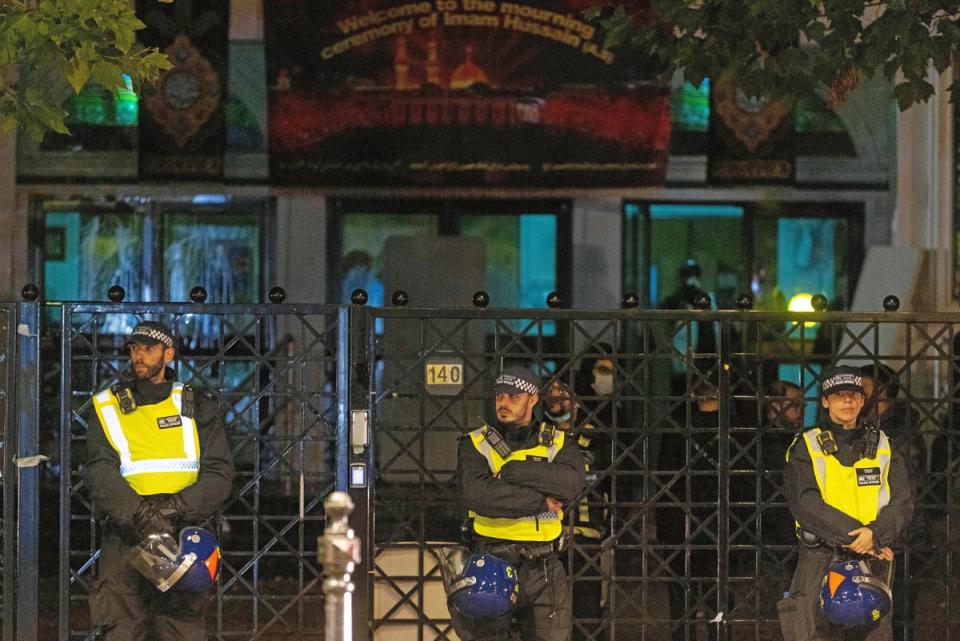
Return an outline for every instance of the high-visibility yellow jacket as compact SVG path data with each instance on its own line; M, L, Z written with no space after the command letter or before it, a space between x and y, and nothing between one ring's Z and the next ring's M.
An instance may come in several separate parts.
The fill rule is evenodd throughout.
M813 465L815 478L825 503L858 520L865 525L874 522L880 509L890 502L890 488L888 479L891 455L890 442L882 431L876 453L873 458L861 458L851 466L842 465L834 456L824 453L817 438L821 431L819 427L805 431L803 437Z
M479 535L491 538L516 541L552 541L561 535L563 521L563 512L544 512L537 514L515 518L494 518L481 515L471 511L474 531ZM491 446L486 437L488 426L484 426L473 431L469 435L474 447L486 460L492 472L495 476L508 461L523 461L530 457L536 457L551 463L564 444L564 433L558 430L552 431L554 435L550 445L545 445L542 438L538 440L538 444L532 447L512 451L505 459ZM548 428L542 424L541 435Z
M608 493L604 491L602 495L604 506L592 505L586 496L576 505L576 516L573 529L573 534L586 538L600 540L603 536L603 523L607 514L607 510L605 506L609 501ZM591 423L584 423L580 428L576 442L580 450L584 453L586 478L588 484L595 483L597 476L597 470L592 469L590 449L592 442L592 436L596 428Z
M123 414L115 394L109 388L94 396L94 407L108 441L120 458L120 473L135 491L142 496L147 495L175 493L196 482L199 473L200 443L194 419L181 414L183 385L175 382L169 396L162 402L138 407L128 414Z

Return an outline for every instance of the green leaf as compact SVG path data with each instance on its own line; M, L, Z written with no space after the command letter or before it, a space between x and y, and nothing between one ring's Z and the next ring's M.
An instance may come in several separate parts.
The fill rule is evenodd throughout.
M100 60L93 64L90 76L93 81L104 87L114 87L123 85L123 70L118 65L108 61Z
M85 58L75 62L74 66L67 74L67 79L75 93L79 93L86 84L90 77L90 67Z

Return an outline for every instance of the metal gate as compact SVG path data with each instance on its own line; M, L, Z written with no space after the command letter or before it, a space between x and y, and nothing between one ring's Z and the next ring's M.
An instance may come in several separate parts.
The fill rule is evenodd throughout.
M775 381L796 380L809 425L815 418L819 370L833 362L889 368L897 379L903 441L919 433L925 451L916 488L917 515L898 559L896 639L960 639L959 572L955 567L958 461L958 316L946 314L697 312L366 308L304 305L0 304L0 414L3 442L2 640L83 639L89 630L86 595L97 568L99 529L80 474L90 397L115 379L127 364L123 338L139 317L169 322L183 342L178 378L214 392L229 427L238 473L233 495L215 523L224 549L224 570L211 611L210 633L217 639L321 639L323 608L316 539L324 527L322 500L333 489L348 490L356 503L352 524L368 551L354 575L354 631L357 639L454 639L435 561L441 547L457 540L463 511L455 483L457 438L491 416L492 380L503 363L521 361L578 390L583 404L579 418L597 430L596 474L581 505L602 513L602 537L574 539L564 553L578 603L598 605L576 613L575 639L657 639L777 640L779 636L774 604L788 584L796 555L780 472L784 450L796 432L771 411L796 400ZM597 358L612 362L615 382L609 395L584 385Z
M793 526L783 493L783 455L800 426L817 421L819 372L833 362L877 368L876 376L896 376L899 395L890 402L904 417L894 441L921 443L925 453L917 475L916 514L898 558L895 625L898 639L960 639L960 615L954 602L958 586L950 552L959 532L954 522L957 427L957 315L819 313L810 315L746 312L427 310L367 309L365 361L372 443L365 462L375 471L367 536L373 582L370 588L372 639L454 639L440 584L437 559L443 547L457 540L464 510L457 497L455 474L458 437L492 419L492 381L503 362L522 362L581 391L581 420L593 423L600 467L579 507L599 510L603 523L601 538L574 537L565 553L575 595L575 639L665 640L686 639L779 640L775 603L788 588L797 555ZM612 361L616 383L610 395L583 386L584 366L600 358ZM799 409L800 424L783 420L788 408ZM800 401L780 379L795 380Z
M128 362L124 339L138 319L148 318L167 322L182 343L176 364L179 380L213 392L222 411L232 445L237 474L233 493L213 526L222 546L222 569L210 631L219 639L321 639L323 635L322 570L317 563L317 538L324 528L323 497L346 484L339 447L346 441L345 362L339 346L346 344L346 308L280 305L233 306L225 305L70 304L46 311L60 315L50 345L59 347L59 353L44 353L45 384L59 387L58 451L52 469L58 473L54 509L57 525L43 530L60 532L56 622L56 639L83 638L90 626L85 595L95 575L99 535L94 507L86 496L80 471L91 396L116 381Z

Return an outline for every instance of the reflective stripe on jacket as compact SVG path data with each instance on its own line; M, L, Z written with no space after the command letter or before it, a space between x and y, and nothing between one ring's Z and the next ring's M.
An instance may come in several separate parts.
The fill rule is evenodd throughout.
M806 431L803 435L814 469L814 474L821 494L825 503L858 520L865 525L874 522L880 509L888 504L890 499L890 489L888 479L891 454L890 444L885 434L881 432L876 454L872 459L861 458L849 467L841 464L835 456L824 454L817 437L821 432L820 428L814 428Z
M129 414L122 414L117 398L111 390L105 390L94 396L94 407L108 441L120 458L120 473L138 494L145 495L175 493L194 483L198 479L200 449L198 433L194 419L181 415L182 384L175 383L168 398L158 403L138 407Z
M515 518L491 518L471 512L474 530L479 535L491 538L516 541L551 541L559 537L562 530L563 512L556 513L546 511L539 514ZM564 444L564 432L555 430L552 443L548 446L539 443L534 447L512 451L508 457L502 458L484 437L488 428L485 426L471 432L469 435L474 446L485 459L495 476L508 461L523 461L530 457L539 457L551 463Z

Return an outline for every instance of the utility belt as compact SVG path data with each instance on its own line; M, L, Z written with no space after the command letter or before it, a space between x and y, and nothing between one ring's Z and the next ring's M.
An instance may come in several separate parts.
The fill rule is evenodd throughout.
M476 541L478 551L496 556L515 564L521 561L533 561L554 555L562 549L564 537L562 536L550 542L520 542Z

